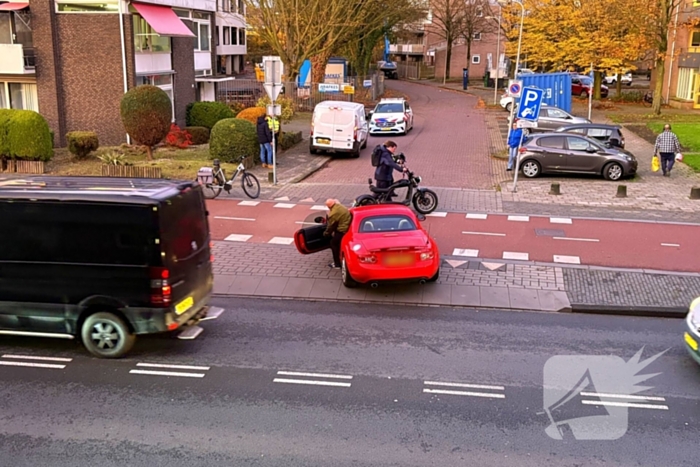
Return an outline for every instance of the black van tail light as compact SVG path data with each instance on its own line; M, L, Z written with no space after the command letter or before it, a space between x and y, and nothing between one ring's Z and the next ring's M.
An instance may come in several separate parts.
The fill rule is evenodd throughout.
M171 305L172 297L172 290L169 281L169 270L166 268L150 268L151 290L151 304L156 307L167 307Z

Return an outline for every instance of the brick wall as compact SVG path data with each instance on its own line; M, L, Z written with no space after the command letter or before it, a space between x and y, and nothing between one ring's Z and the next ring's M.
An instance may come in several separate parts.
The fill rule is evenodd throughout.
M183 128L186 124L186 108L187 104L196 101L194 53L194 39L190 37L172 37L172 58L173 68L175 72L173 86L173 92L175 104L175 116L177 125ZM190 26L191 21L183 20L186 25Z
M121 120L119 106L124 92L119 15L96 14L56 14L61 64L61 69L66 127L65 131L88 130L97 131L101 145L117 145L126 141L125 133ZM128 85L133 88L135 82L134 73L131 16L125 15L125 34L127 49L127 76L130 77Z
M36 59L36 75L39 111L44 117L55 134L55 144L59 146L64 145L62 136L65 132L65 126L59 111L58 93L60 76L56 74L54 63L55 59L55 52L52 21L54 4L52 0L33 0L31 6L31 21Z
M462 68L469 67L469 72L470 80L483 78L487 68L487 57L490 52L495 66L497 58L497 51L498 33L489 34L483 33L480 40L473 40L471 44L471 56L480 55L480 63L476 64L469 62L467 65L467 49L466 44L454 43L452 49L452 53L450 63L450 78L462 78ZM446 50L444 48L435 52L435 76L440 78L444 76L445 66ZM427 28L426 33L426 50L439 46L444 47L444 40L438 35ZM500 38L501 42L499 54L505 53L505 37L501 33Z

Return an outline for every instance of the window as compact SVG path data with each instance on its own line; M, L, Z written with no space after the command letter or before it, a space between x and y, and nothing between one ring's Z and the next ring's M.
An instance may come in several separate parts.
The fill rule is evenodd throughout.
M13 44L11 21L11 15L8 11L8 13L0 13L0 44Z
M194 40L194 51L209 51L210 49L209 24L207 23L194 21L191 24L190 28L195 35Z
M480 18L481 17L483 17L483 9L479 8L477 11L477 12L476 16Z
M237 13L243 16L245 16L245 1L243 0L238 0L238 4Z
M401 215L396 215L392 216L374 216L364 219L361 224L359 230L361 233L394 231L409 231L416 230L416 225L409 217Z
M18 83L0 82L0 109L8 109L31 110L38 111L38 104L36 84L28 83Z
M239 33L238 28L234 27L230 28L231 45L238 45L239 43L238 38Z
M224 36L223 40L223 44L226 45L230 45L230 28L228 27L223 27L223 36Z
M376 114L383 113L401 113L404 111L403 104L399 103L386 103L382 104L379 104L376 109L374 113Z
M241 45L245 45L246 33L246 32L245 28L240 28L239 31L239 44Z
M139 15L133 13L134 43L134 47L137 52L171 52L171 48L170 37L158 35L144 19Z
M472 64L479 64L480 62L480 55L473 55L472 58Z
M579 151L585 151L590 145L587 141L581 138L573 137L567 137L567 145L570 150Z
M96 2L93 0L56 0L56 11L60 13L110 13L115 14L119 12L118 0L108 0L101 2Z
M588 136L594 138L600 138L607 139L612 133L612 131L610 130L599 128L590 128L588 131Z
M220 45L220 39L219 28L216 28L215 31L215 45L218 46Z
M691 38L689 48L689 52L691 53L695 53L700 52L700 29L694 29L691 34Z
M695 69L683 67L679 68L678 85L677 83L676 97L680 99L688 100L692 100L694 91L693 86L694 78L696 74Z
M476 41L480 41L481 39L481 34L480 32L478 33L474 33L473 36L473 40Z
M548 109L547 108L549 118L555 118L564 119L568 117L568 114L559 109L552 108Z
M0 231L0 259L7 261L35 261L45 263L55 262L112 265L147 265L155 251L155 237L152 230L153 218L149 207L140 207L91 204L20 201L13 203L2 203L0 210L3 219L12 219L13 228Z
M547 137L541 138L537 141L538 146L549 148L558 149L564 149L564 136L556 136L554 137Z

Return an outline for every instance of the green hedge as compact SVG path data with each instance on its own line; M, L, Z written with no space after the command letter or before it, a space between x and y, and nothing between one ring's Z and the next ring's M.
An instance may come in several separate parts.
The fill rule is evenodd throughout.
M70 152L79 158L85 158L89 153L99 149L99 144L98 135L92 131L74 131L66 134L66 138L68 143L68 148Z
M229 106L220 102L195 102L187 105L186 110L186 124L188 127L197 126L205 127L211 130L217 122L224 119L233 118L236 116Z
M259 145L255 126L246 120L234 118L222 120L216 123L212 129L210 139L210 153L213 158L217 158L224 162L238 162L242 156L246 157L259 155Z
M0 109L0 157L14 159L41 161L49 161L53 155L53 147L50 129L45 119L39 113L29 110Z
M302 141L302 132L282 132L280 138L279 147L284 150L290 149L291 148Z
M190 134L192 138L192 144L197 145L205 144L209 142L210 136L210 130L205 127L194 126L190 127L186 127L183 129Z

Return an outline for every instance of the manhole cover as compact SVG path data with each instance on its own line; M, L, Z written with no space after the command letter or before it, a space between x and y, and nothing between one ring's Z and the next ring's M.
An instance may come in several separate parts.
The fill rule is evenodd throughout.
M542 236L561 237L565 237L565 233L563 230L551 229L535 229L535 232L537 236Z

